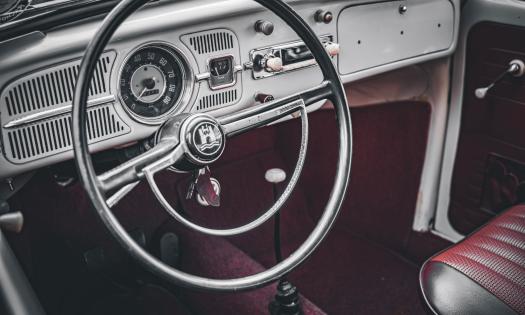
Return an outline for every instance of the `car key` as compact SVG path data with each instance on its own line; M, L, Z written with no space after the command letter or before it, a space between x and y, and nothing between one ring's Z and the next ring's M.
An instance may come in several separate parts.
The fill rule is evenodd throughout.
M208 205L215 207L220 207L220 196L216 191L212 182L211 177L211 173L208 167L205 167L203 173L199 173L196 183L195 188L200 197L201 197L206 201Z
M193 172L193 177L187 192L186 197L187 200L191 199L193 197L198 180L200 176L206 173L206 172L205 168L202 168L198 170Z

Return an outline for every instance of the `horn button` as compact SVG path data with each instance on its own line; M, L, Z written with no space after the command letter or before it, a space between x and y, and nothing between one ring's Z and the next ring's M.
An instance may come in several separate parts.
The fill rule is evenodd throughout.
M225 146L225 135L220 125L213 117L206 115L199 115L195 116L191 116L182 124L184 125L181 131L181 137L184 137L187 149L186 154L190 161L198 165L205 165L214 162L220 157L224 150Z
M158 132L156 136L156 142L165 141L176 141L183 146L186 158L175 165L175 169L186 171L207 165L217 160L222 154L224 150L226 137L222 128L218 121L209 115L203 114L190 115L186 114L181 114L168 120Z

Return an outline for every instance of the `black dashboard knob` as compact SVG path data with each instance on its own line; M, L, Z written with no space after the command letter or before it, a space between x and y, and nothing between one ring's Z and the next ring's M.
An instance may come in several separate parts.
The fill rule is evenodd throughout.
M323 10L318 10L315 14L315 20L317 21L315 22L328 24L332 22L334 17L332 12Z
M274 25L272 22L263 20L259 20L255 23L254 27L256 32L262 33L268 36L272 34L274 30Z
M265 103L270 102L274 100L275 100L274 96L269 94L257 93L255 97L256 101L260 103Z

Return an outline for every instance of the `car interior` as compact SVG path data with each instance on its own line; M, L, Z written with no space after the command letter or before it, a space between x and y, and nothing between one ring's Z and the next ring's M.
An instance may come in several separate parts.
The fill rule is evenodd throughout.
M197 315L448 314L525 315L525 0L0 0L0 314L11 315Z

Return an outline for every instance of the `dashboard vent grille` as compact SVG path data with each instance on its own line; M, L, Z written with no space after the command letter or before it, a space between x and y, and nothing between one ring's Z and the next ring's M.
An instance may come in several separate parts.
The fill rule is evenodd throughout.
M66 64L41 71L25 77L12 83L4 92L2 96L7 109L7 113L9 117L13 117L28 114L46 109L71 105L73 97L76 81L80 66L80 59ZM114 53L105 53L99 60L95 68L94 74L90 85L89 96L91 99L109 95L109 78L112 64L114 60Z
M10 130L6 133L8 138L3 140L7 147L5 151L8 159L15 163L24 163L66 151L72 149L71 120L71 114L65 114L33 124ZM88 126L87 130L90 143L93 143L128 133L130 130L128 126L123 123L114 111L112 104L106 104L88 109Z
M200 33L203 35L198 35L190 37L189 40L190 44L195 51L199 54L204 54L226 50L234 48L234 38L232 34L225 32L219 31L221 32L210 32Z
M233 104L237 101L238 93L236 89L232 90L226 91L225 92L217 93L205 96L200 99L197 105L197 111L206 111L214 109L215 107L229 105Z

